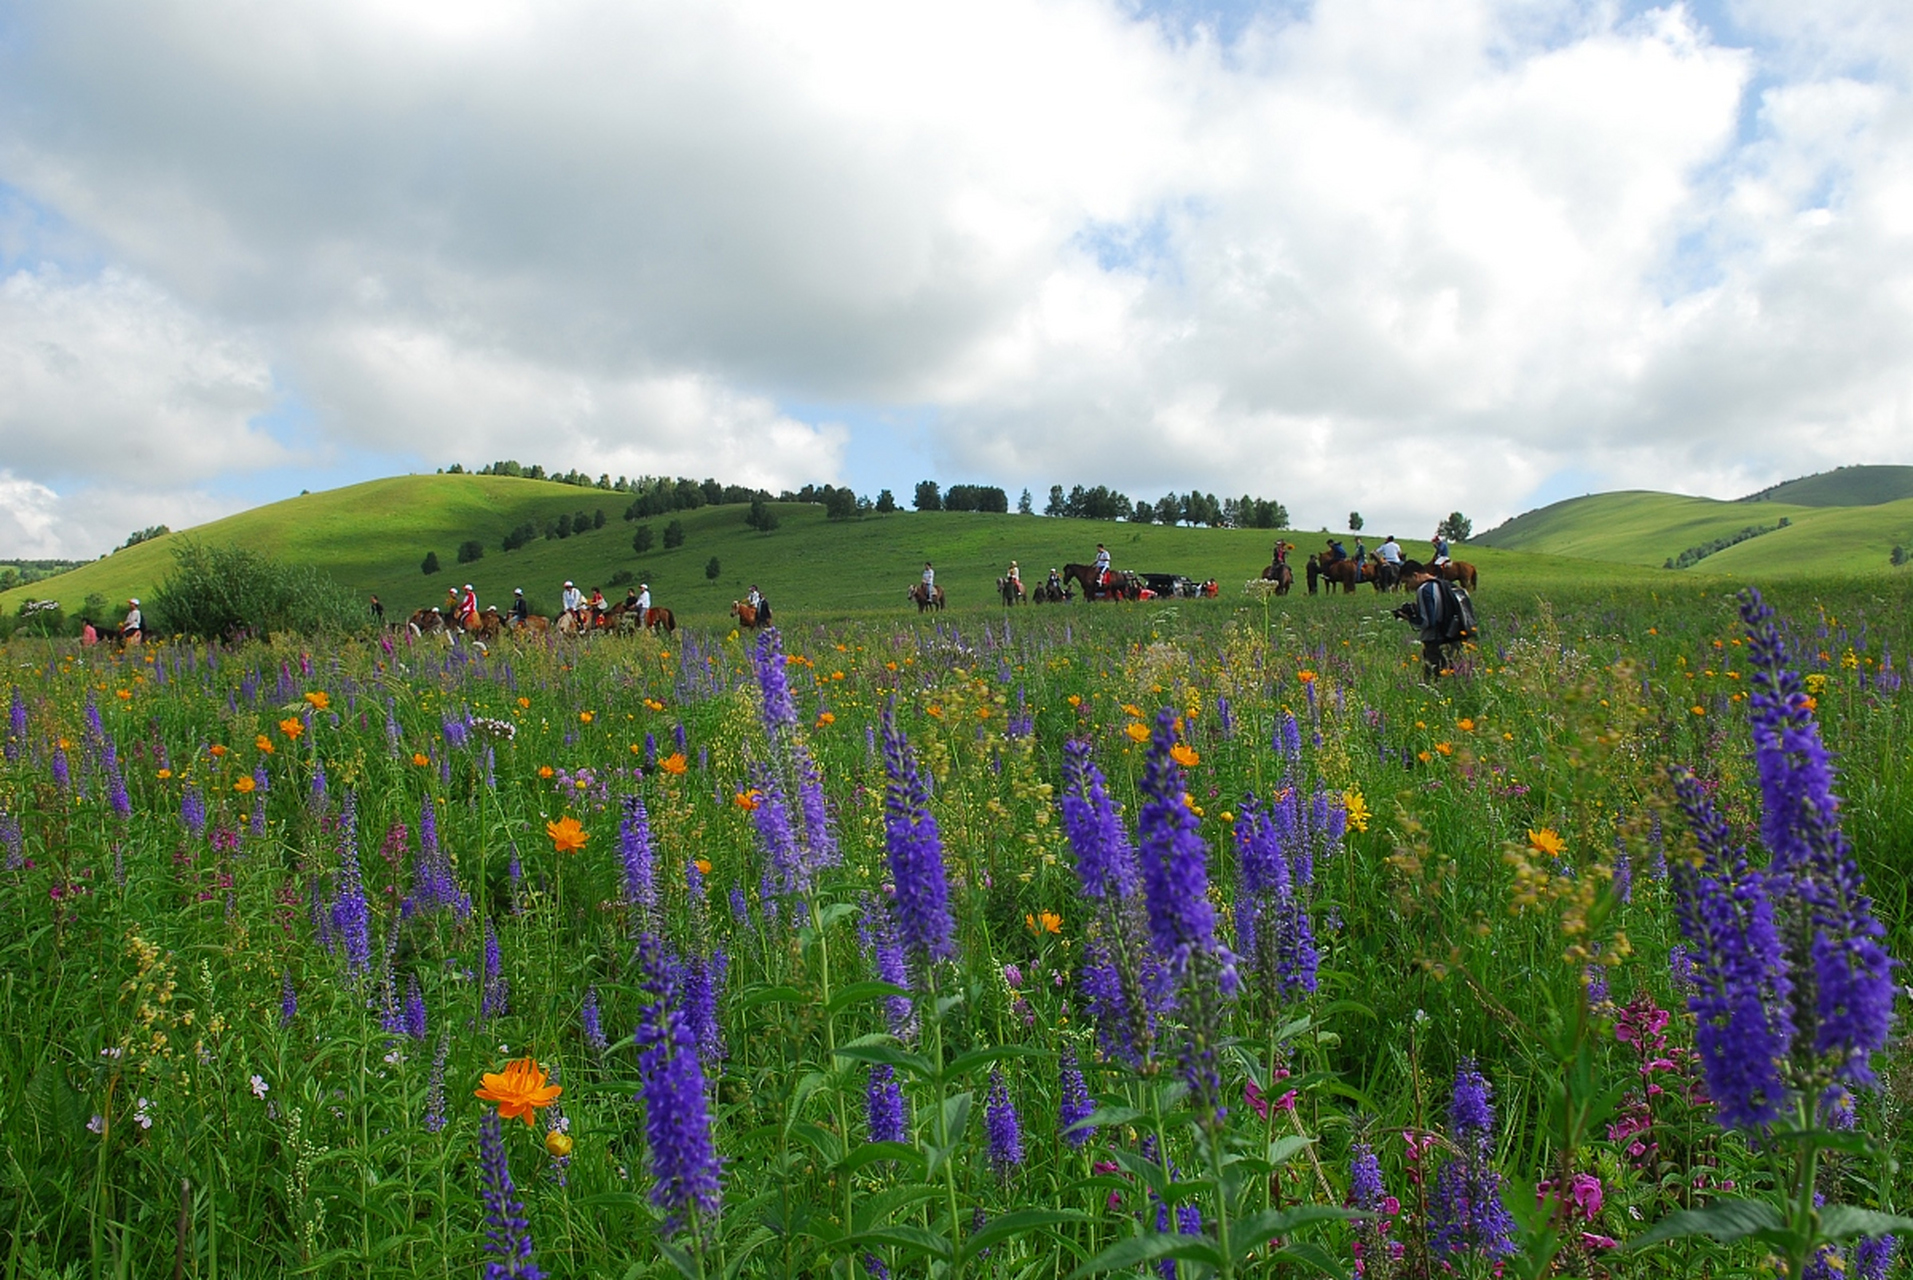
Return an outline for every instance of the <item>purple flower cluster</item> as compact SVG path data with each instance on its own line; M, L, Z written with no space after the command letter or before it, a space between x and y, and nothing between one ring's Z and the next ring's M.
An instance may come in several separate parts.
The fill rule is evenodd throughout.
M601 1058L608 1051L608 1042L602 1027L601 1013L595 986L586 988L583 1002L581 1018L583 1035L593 1054Z
M1493 1166L1494 1118L1490 1087L1471 1060L1465 1060L1457 1070L1450 1110L1450 1139L1457 1152L1438 1170L1429 1206L1430 1242L1436 1253L1446 1256L1471 1253L1492 1259L1512 1255L1514 1221L1501 1197L1501 1175Z
M938 825L928 809L929 780L920 770L905 738L895 725L893 709L887 707L882 716L885 762L889 780L886 789L886 841L895 893L894 902L898 931L907 953L921 963L931 963L955 957L954 925Z
M637 911L640 930L648 929L656 916L658 901L653 843L648 823L648 815L641 797L635 794L623 797L619 834L625 901Z
M908 1141L903 1097L892 1067L886 1064L873 1064L870 1069L866 1095L866 1118L868 1139L871 1143Z
M1095 1136L1095 1126L1075 1127L1096 1112L1097 1102L1090 1094L1074 1048L1065 1047L1060 1060L1058 1123L1064 1142L1075 1148L1081 1149Z
M1314 939L1305 886L1298 876L1308 857L1308 841L1300 831L1294 790L1290 787L1272 804L1265 806L1252 795L1245 798L1236 825L1241 889L1236 906L1236 951L1247 960L1254 988L1277 1003L1316 991L1320 954Z
M493 921L488 918L485 923L481 1004L481 1017L490 1018L504 1015L509 1009L509 981L503 976L500 947Z
M1139 887L1141 873L1134 847L1129 841L1117 806L1109 799L1103 774L1089 759L1090 743L1084 740L1072 740L1065 744L1061 806L1064 828L1073 852L1084 895L1093 900L1130 897Z
M720 1164L713 1145L705 1085L695 1033L681 1008L675 966L648 940L640 946L639 966L647 996L637 1036L646 1130L654 1182L649 1199L665 1212L670 1225L679 1226L687 1213L715 1214L720 1202Z
M353 792L347 791L337 828L340 851L340 866L337 895L330 911L330 922L345 951L348 971L356 976L366 974L371 969L371 949L369 909L362 880L356 845L356 808Z
M1000 1070L993 1067L985 1108L985 1120L990 1164L999 1176L1006 1177L1025 1161L1020 1120Z
M769 627L760 632L754 652L754 667L762 699L764 719L767 733L773 740L797 725L797 712L789 687L780 633L776 627Z
M435 808L428 794L422 802L419 825L419 846L413 870L413 891L401 903L400 911L402 919L449 908L460 921L469 918L472 905L469 895L462 891L452 870L449 857L439 842Z
M499 1116L487 1110L480 1125L481 1193L486 1210L485 1249L488 1259L483 1274L484 1280L539 1280L543 1276L534 1259L534 1246L524 1208L511 1177Z

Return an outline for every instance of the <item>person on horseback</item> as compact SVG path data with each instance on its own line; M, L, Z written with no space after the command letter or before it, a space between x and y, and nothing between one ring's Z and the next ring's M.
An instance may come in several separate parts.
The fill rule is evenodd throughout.
M143 639L143 616L138 598L130 598L129 603L129 610L120 627L120 635L122 642L134 642Z
M464 593L457 606L455 616L461 624L469 628L477 625L479 607L474 584L466 583L463 588Z
M935 585L935 574L931 562L926 560L921 578L926 594L933 593Z
M1322 559L1322 564L1326 566L1348 559L1348 554L1344 545L1339 539L1330 538L1327 542L1327 550Z
M515 588L513 601L507 620L509 625L514 628L524 625L529 615L528 604L522 588Z
M746 597L746 603L755 611L761 613L764 599L757 585L753 582Z
M1053 567L1049 571L1045 587L1052 600L1061 600L1063 596L1063 582L1057 569Z
M1378 548L1376 553L1379 560L1379 579L1384 590L1393 590L1399 578L1403 562L1403 551L1392 533Z
M638 593L631 602L636 611L640 624L644 623L652 607L651 596L648 583L640 583Z
M1098 542L1096 555L1094 561L1094 570L1098 584L1106 590L1109 586L1112 573L1112 557L1106 546Z
M1272 565L1279 569L1286 565L1286 557L1292 545L1281 539L1276 539L1272 554Z
M1437 566L1444 565L1449 562L1450 556L1449 543L1439 526L1432 537L1433 554L1432 563Z
M585 623L584 597L571 580L565 580L561 597L561 610L571 615L580 627Z
M1359 572L1365 562L1367 553L1364 540L1358 537L1352 558Z
M594 585L589 602L589 609L593 625L603 626L604 622L604 616L609 606L600 589Z

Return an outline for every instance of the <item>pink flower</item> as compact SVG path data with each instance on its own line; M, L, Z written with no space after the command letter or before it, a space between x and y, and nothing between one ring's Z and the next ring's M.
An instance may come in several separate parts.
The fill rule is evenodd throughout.
M1603 1202L1603 1189L1599 1178L1591 1174L1579 1173L1573 1176L1569 1183L1568 1200L1586 1221L1592 1221L1600 1212Z
M1245 1098L1260 1119L1268 1120L1271 1104L1277 1111L1293 1111L1297 1092L1291 1089L1270 1102L1257 1084L1251 1079L1245 1086ZM1289 1077L1290 1073L1286 1068L1275 1068L1272 1083Z

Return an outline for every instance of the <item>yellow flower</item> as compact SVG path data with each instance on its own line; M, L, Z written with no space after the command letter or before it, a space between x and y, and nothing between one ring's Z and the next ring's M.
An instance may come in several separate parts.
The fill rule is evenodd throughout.
M304 694L304 700L316 710L322 711L329 709L329 697L324 691L311 691Z
M279 728L288 739L297 740L304 731L304 723L296 717L289 717L279 722Z
M427 767L431 762L429 756L421 752L415 752L412 757L412 763L417 767Z
M1538 852L1551 856L1559 856L1565 849L1565 841L1554 829L1545 827L1539 830L1530 829L1527 834L1530 847Z
M555 852L564 853L576 852L582 849L590 837L575 818L568 815L557 822L547 822L547 832L553 843Z
M522 1118L529 1127L533 1125L536 1110L550 1105L562 1092L562 1087L549 1084L547 1075L531 1057L509 1063L502 1073L485 1073L482 1078L483 1087L473 1095L482 1100L497 1103L499 1116L505 1120Z
M1132 741L1139 744L1148 741L1150 736L1150 728L1141 721L1134 721L1126 726L1125 732Z
M681 775L687 770L687 763L685 755L680 752L675 752L659 760L658 765L665 772L674 775Z
M561 1159L570 1154L574 1147L574 1142L568 1134L554 1129L547 1132L544 1142L547 1151L554 1158Z
M1828 681L1827 675L1820 673L1814 673L1806 676L1803 682L1807 693L1815 697L1819 696L1825 691Z
M1170 749L1170 755L1178 764L1186 768L1192 768L1200 763L1200 757L1197 751L1183 743L1176 743Z
M1359 832L1365 832L1368 828L1368 820L1372 816L1366 805L1364 796L1357 790L1351 789L1343 793L1344 806L1347 817L1347 826Z
M234 782L233 789L242 794L251 793L255 788L256 784L254 779L250 776L242 776Z
M1184 806L1198 818L1204 817L1204 811L1196 802L1193 796L1185 792L1182 798Z

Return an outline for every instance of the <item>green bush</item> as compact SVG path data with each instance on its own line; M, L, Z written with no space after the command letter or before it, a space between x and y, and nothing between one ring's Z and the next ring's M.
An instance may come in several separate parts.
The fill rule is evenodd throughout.
M685 533L681 521L674 519L667 524L664 531L663 539L665 550L675 549L684 545Z
M712 556L705 567L705 574L707 579L715 581L721 575L721 566L718 557Z
M475 562L484 556L484 546L479 540L465 540L458 548L457 557L460 564Z
M440 564L435 551L428 551L421 565L422 573L429 576L440 571Z
M654 536L652 528L649 524L640 524L635 532L631 543L635 553L644 554L650 551L654 543Z
M160 634L180 634L204 638L220 637L242 627L262 631L314 632L342 628L360 619L362 611L358 597L316 568L283 564L261 553L234 546L216 547L189 540L174 548L174 571L151 597L147 611L149 629Z

